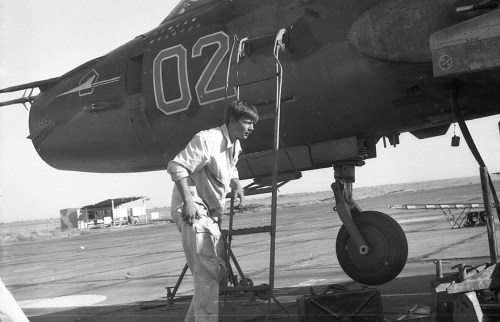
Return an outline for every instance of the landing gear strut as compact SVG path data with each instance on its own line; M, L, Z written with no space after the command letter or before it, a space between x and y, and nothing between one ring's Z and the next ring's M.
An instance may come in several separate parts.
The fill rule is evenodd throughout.
M406 237L403 230L395 220L384 213L373 211L362 211L352 198L352 185L354 181L355 166L364 164L363 160L354 159L333 164L335 180L331 187L335 196L336 205L335 209L343 223L336 240L336 252L339 263L346 274L354 280L364 285L378 285L386 283L395 278L405 266L408 253L408 246Z

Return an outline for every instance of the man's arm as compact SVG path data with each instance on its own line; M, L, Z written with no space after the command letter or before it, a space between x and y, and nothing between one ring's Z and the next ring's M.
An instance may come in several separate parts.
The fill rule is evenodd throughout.
M230 182L230 186L233 190L234 192L234 196L233 196L236 200L236 198L240 199L240 202L238 206L236 207L239 207L237 208L244 207L245 203L245 198L244 191L238 178L232 178Z
M184 221L192 225L195 218L200 218L197 212L196 205L190 192L188 188L187 177L184 177L174 182L184 202L183 207L182 216Z
M200 132L194 136L192 140L188 144L185 149L180 152L173 160L168 163L167 172L171 175L171 179L175 182L178 191L184 201L182 215L184 221L192 225L194 219L199 217L195 203L191 194L189 191L187 182L189 174L201 170L206 165L207 161L206 151L208 151L207 143L202 132Z
M178 191L183 201L182 217L185 222L192 225L195 218L199 218L196 206L193 197L190 192L188 186L188 178L189 172L187 168L180 164L175 161L171 161L168 165L167 170L175 184Z

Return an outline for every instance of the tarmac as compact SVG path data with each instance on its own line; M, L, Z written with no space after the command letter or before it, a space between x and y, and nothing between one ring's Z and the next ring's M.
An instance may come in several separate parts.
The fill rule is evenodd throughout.
M414 192L401 191L378 197L359 200L360 208L385 212L394 218L402 227L408 239L409 253L407 264L397 278L383 285L367 287L351 280L341 269L335 255L335 239L342 222L332 210L334 203L330 200L318 201L312 204L279 208L276 241L276 259L273 298L269 301L252 294L236 292L220 296L220 320L229 322L277 320L292 321L314 321L311 305L297 304L306 296L337 295L352 292L362 294L354 303L365 302L361 307L344 305L335 312L342 316L357 313L359 321L403 321L409 319L420 321L430 321L429 311L432 304L430 285L436 277L435 260L444 260L443 269L446 275L457 272L452 267L461 263L476 265L490 262L486 226L453 229L441 211L415 211L388 209L389 205L420 202L481 202L481 192L478 184L457 187ZM0 271L2 279L32 322L93 321L100 322L113 321L127 322L144 321L183 321L189 306L193 288L190 273L186 274L172 303L168 303L166 286L173 289L185 264L178 231L172 223L165 222L131 227L124 227L108 233L77 236L73 238L6 245L1 246L2 264ZM269 234L234 236L233 250L245 274L256 285L269 283ZM235 215L235 228L261 226L270 220L269 210ZM366 292L375 292L368 300ZM223 229L228 222L224 217Z

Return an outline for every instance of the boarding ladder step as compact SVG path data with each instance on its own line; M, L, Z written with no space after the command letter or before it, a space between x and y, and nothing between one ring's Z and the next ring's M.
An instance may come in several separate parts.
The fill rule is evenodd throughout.
M260 233L271 232L273 227L269 226L260 226L258 227L254 227L238 229L227 230L223 230L221 231L222 235L227 236L243 235Z
M265 100L258 103L254 103L254 106L258 108L263 106L272 105L276 105L276 100L266 100L268 99ZM276 114L272 113L271 114L259 115L259 121L262 120L275 118ZM280 101L282 103L290 102L295 101L295 97L293 96L290 96L286 97L282 97Z
M246 86L254 84L261 82L270 80L274 80L278 75L276 73L276 75L251 81L239 83L240 82L236 83L230 85L234 86L238 86L239 87Z
M249 159L257 158L267 156L274 156L274 151L272 150L267 150L269 151L265 151L253 153L242 155L240 155L239 160L239 161Z
M259 116L259 121L268 120L268 119L272 119L276 118L276 113L269 113L271 114L266 114Z
M245 188L245 196L257 195L260 194L271 193L272 191L272 187L266 187L262 188L250 189L246 190Z
M253 182L248 185L244 187L244 192L245 196L258 195L258 194L271 193L273 190L272 186L272 182L273 176L266 176L262 177L255 178ZM300 171L296 171L291 173L283 173L278 175L278 188L289 182L293 180L299 179L302 177L302 173ZM229 199L233 197L232 193L228 193L225 197Z
M277 177L278 186L280 186L290 181L298 179L302 177L302 175L300 171L294 171L296 172L278 174ZM272 184L273 176L263 176L265 177L260 177L255 179L253 184L254 186L256 185L260 187L272 186ZM248 185L245 191L253 189L252 185Z
M263 285L255 286L249 285L247 286L243 286L225 287L221 287L219 288L220 292L240 292L259 291L269 291L270 287L269 285Z

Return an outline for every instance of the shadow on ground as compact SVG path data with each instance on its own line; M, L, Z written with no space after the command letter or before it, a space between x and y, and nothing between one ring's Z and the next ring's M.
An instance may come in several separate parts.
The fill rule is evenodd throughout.
M31 322L88 321L102 322L113 321L127 322L144 321L167 321L171 322L183 321L190 303L190 297L176 299L172 310L168 310L166 297L155 301L129 303L121 305L107 306L103 305L73 308L50 308L24 309ZM412 307L418 304L431 307L431 298L429 288L433 275L418 276L398 278L384 285L370 288L380 291L380 296L376 295L366 301L366 296L358 298L354 307L363 306L372 306L376 301L383 303L377 313L382 313L387 321L395 321L404 314ZM303 321L298 310L297 298L314 293L318 296L326 293L332 295L331 285L315 285L313 286L278 288L274 291L275 298L280 302L281 307L273 299L269 308L270 319L279 319L297 321ZM229 293L223 306L224 296L220 296L221 308L221 314L224 307L223 321L231 322L248 321L264 321L268 310L268 302L256 297L252 300L244 293ZM336 290L339 294L344 293L343 288L353 291L363 291L365 287L353 282L334 285L341 290ZM368 316L366 321L377 321ZM429 319L420 319L417 321L425 321ZM325 313L327 317L331 313Z

